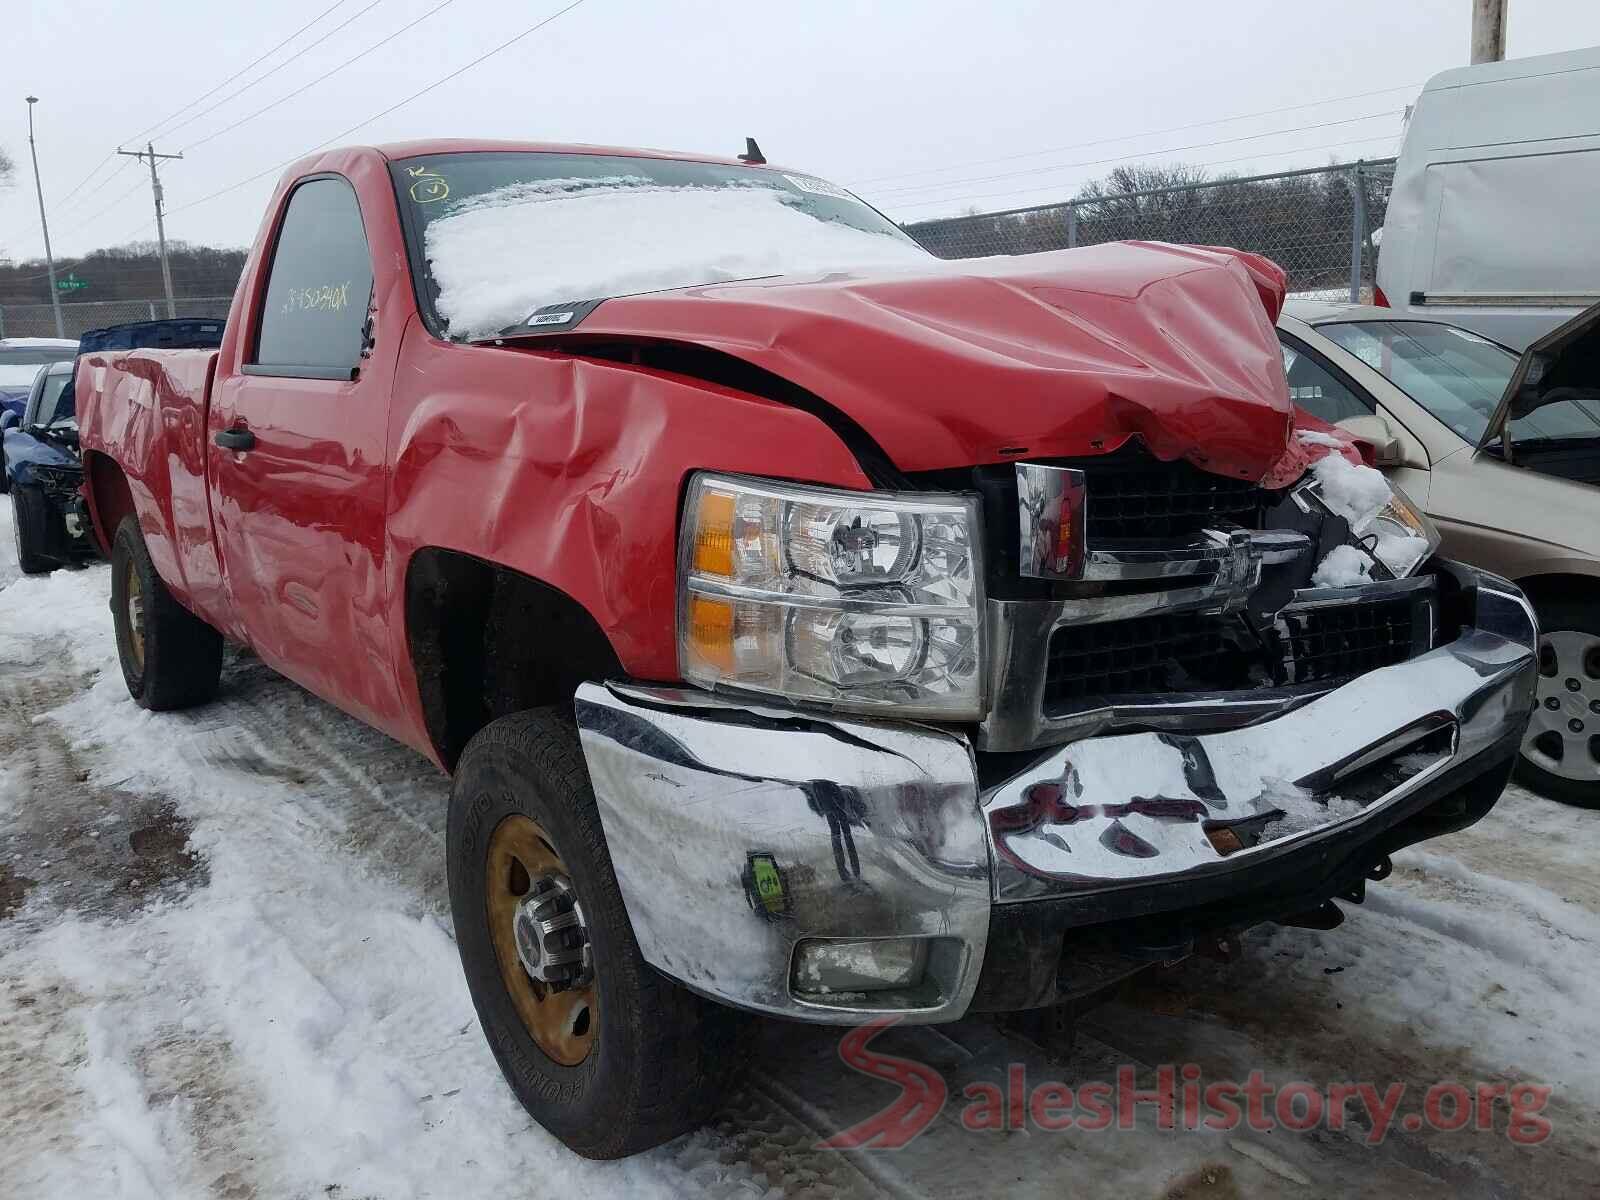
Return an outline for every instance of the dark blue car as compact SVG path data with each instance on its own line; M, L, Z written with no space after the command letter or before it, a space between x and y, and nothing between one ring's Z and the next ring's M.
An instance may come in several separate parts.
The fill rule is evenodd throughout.
M39 574L68 563L90 559L99 554L89 527L84 501L79 494L82 478L75 419L74 359L50 364L41 369L28 396L20 422L0 434L0 474L12 496L14 532L20 569L26 574Z

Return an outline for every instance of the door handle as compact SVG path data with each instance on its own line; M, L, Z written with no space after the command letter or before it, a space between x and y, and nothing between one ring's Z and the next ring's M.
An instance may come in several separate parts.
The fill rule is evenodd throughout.
M229 450L242 452L254 449L256 442L255 435L247 429L235 428L217 432L214 436L214 442L218 447Z

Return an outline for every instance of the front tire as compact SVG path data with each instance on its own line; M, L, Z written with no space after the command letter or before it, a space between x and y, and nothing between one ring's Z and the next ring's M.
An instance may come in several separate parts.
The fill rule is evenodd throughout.
M619 1158L651 1148L699 1126L710 1115L736 1059L734 1043L740 1017L684 990L646 965L639 951L610 860L575 727L562 709L538 709L497 719L471 739L456 768L447 828L449 888L458 950L482 1028L507 1082L532 1117L577 1153L595 1159Z
M20 570L27 575L47 574L60 565L55 558L45 553L43 548L48 544L48 521L51 516L45 496L37 487L18 483L11 491L12 514L17 556Z
M1540 669L1535 710L1515 768L1518 782L1553 799L1585 808L1600 808L1600 605L1566 599L1546 601L1537 605L1541 627Z
M223 639L218 632L184 607L172 596L154 569L136 517L130 514L118 526L113 543L111 601L120 664L129 693L140 706L155 711L182 709L207 702L216 696L220 680Z

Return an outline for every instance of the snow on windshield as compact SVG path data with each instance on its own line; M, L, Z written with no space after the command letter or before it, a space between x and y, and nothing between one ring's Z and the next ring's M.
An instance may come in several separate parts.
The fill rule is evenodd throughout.
M937 261L914 243L809 216L778 189L756 185L664 186L639 177L619 176L600 179L562 179L510 185L475 197L427 226L424 247L439 294L435 305L455 336L482 338L523 322L542 305L783 274L813 274L840 269L932 265Z

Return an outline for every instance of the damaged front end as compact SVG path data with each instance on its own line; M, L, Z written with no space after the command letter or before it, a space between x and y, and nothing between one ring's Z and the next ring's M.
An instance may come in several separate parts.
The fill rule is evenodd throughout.
M998 317L953 301L973 289L839 285L639 302L633 312L686 323L703 301L766 320L775 295L827 322L866 300L890 339L938 326L929 355L895 357L896 371L947 367L948 380L918 374L917 405L889 406L889 384L837 338L822 340L806 380L877 440L893 463L871 492L704 472L690 476L680 519L677 620L683 688L594 681L577 692L577 721L612 859L644 958L690 988L738 1007L825 1023L889 1012L917 1022L1044 1006L1090 992L1145 965L1227 945L1240 929L1265 921L1331 926L1400 847L1478 819L1502 790L1531 712L1539 638L1531 607L1511 583L1434 557L1438 535L1410 502L1333 433L1295 429L1261 296L1237 262L1161 263L1164 247L1085 257L1078 278L1047 279L1042 264L992 265L984 281L1019 305L1005 318L1038 335L1001 338ZM784 339L752 338L720 346L787 378L812 342L756 355ZM876 388L832 386L862 376Z
M612 857L644 957L692 989L747 1009L830 1023L888 1011L919 1022L1060 1003L1148 965L1225 944L1240 929L1268 920L1328 926L1340 920L1335 898L1357 901L1397 848L1477 819L1500 792L1527 721L1536 673L1537 630L1531 608L1511 583L1434 558L1397 578L1374 552L1357 586L1316 586L1317 570L1336 546L1377 548L1329 503L1315 471L1291 487L1269 489L1146 458L1135 448L1095 461L975 468L967 486L981 498L981 599L987 682L982 720L934 724L875 710L870 719L716 690L589 684L579 690L576 713Z
M6 444L6 469L10 488L33 488L44 501L43 543L30 547L31 552L61 566L99 559L100 550L93 535L86 502L82 492L84 473L78 457L75 439L63 439L59 430L25 435L13 429Z

